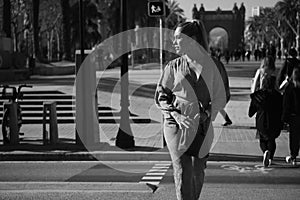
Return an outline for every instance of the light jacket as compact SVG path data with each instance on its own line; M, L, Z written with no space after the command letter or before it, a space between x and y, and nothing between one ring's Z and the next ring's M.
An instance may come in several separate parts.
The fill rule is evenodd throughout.
M208 108L211 104L211 119L214 120L218 112L226 106L226 94L224 85L222 78L216 65L212 59L208 56L199 57L201 58L196 63L192 63L184 55L169 62L165 68L158 83L155 98L156 104L162 111L166 120L174 120L170 113L173 111L181 111L180 104L174 105L175 99L181 99L192 102L200 101L204 108ZM209 152L214 137L212 125L210 125L198 155L201 158L205 157Z

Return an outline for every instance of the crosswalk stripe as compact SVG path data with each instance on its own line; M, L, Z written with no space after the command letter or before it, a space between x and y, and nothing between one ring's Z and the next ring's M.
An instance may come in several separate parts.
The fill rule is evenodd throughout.
M157 173L153 172L155 173L147 173L146 176L156 176L161 175L162 176L166 174L162 172L163 173Z
M172 164L170 163L159 163L155 164L155 166L170 166Z
M160 180L164 177L162 176L146 176L142 177L142 180Z
M158 186L160 182L163 178L163 177L166 173L170 167L171 165L171 163L156 163L149 171L143 178L142 176L140 183L145 183L154 185Z
M167 172L169 170L167 169L150 169L149 172Z
M168 169L170 167L168 166L155 166L151 169Z

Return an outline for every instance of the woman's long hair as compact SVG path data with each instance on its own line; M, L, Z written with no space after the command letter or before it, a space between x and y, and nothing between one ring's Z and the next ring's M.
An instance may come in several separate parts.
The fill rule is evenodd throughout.
M208 39L206 31L203 23L199 20L195 20L191 21L183 22L177 25L177 29L178 27L182 28L180 32L190 37L195 37L197 42L207 51L208 49Z
M275 62L273 57L269 55L263 59L261 64L261 68L263 68L267 70L268 71L275 71Z
M300 65L299 65L293 69L292 77L292 81L294 85L296 88L300 88Z
M275 76L275 62L273 57L269 55L270 56L265 57L262 61L261 66L261 78L260 82L261 86L260 88L262 89L271 90L275 88L275 81L276 79L274 78ZM273 75L273 78L272 77Z

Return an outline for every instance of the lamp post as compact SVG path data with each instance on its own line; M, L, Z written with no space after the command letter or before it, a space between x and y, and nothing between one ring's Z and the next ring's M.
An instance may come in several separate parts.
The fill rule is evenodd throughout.
M300 27L300 16L298 15L300 15L298 11L297 13L297 17L296 15L297 23L297 28L296 43L296 49L298 53L298 56L300 56L300 48L299 41Z
M122 56L121 77L121 112L120 110L121 117L120 124L116 139L116 146L126 149L126 148L130 148L134 147L134 138L133 138L129 120L129 111L128 106L129 108L128 89L129 82L128 79L128 53L124 53ZM127 30L127 0L121 0L121 27L123 32ZM125 33L122 39L122 49L126 51L127 47L128 39L126 34Z
M81 64L84 60L84 38L83 40L84 36L84 21L83 8L83 4L82 0L80 0L79 3L79 11L80 27L80 50L81 60Z
M79 0L79 30L80 48L80 57L79 66L76 66L76 74L78 73L80 65L83 63L84 59L84 39L83 41L84 33L84 28L83 21L84 23L83 8L83 4L82 0ZM75 140L77 145L83 146L83 144L80 137L76 126L75 130L76 134ZM76 87L77 91L78 84L77 82ZM77 105L77 102L76 103Z

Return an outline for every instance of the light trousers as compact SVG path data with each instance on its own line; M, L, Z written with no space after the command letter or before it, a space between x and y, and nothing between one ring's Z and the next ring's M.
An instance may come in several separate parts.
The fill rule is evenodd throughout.
M167 145L171 156L174 173L174 178L176 194L178 200L195 200L199 199L202 188L204 182L205 170L207 161L207 157L201 158L195 157L182 152L178 151L178 145L180 136L180 132L179 132L175 122L168 121L166 120L164 124L164 134Z
M200 196L202 188L204 182L205 170L206 166L207 158L198 158L191 156L183 154L180 158L172 162L173 163L174 175L175 186L176 194L178 200L198 200Z

